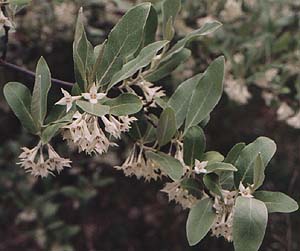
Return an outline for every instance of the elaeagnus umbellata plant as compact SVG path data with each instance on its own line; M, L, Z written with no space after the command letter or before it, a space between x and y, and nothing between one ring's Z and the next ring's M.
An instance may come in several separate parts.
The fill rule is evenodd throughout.
M172 95L168 98L159 82L191 56L191 51L186 47L191 41L212 33L222 26L218 21L210 21L177 42L173 41L174 35L174 22L181 6L180 0L165 0L162 4L162 37L156 42L159 16L151 3L140 4L129 10L110 32L107 39L101 44L94 46L89 42L84 28L82 8L79 12L73 46L73 57L76 82L70 88L61 89L62 95L55 104L49 104L48 96L53 80L45 60L41 58L36 67L34 88L32 93L25 85L17 82L8 82L4 88L4 95L9 105L28 132L36 136L37 144L32 148L23 147L19 159L19 165L29 174L44 178L50 175L57 175L66 167L71 168L71 160L61 157L51 145L52 138L61 135L69 146L92 156L105 154L112 147L118 147L118 143L124 136L132 140L132 148L125 162L115 168L124 172L125 176L135 176L146 181L162 179L167 181L162 191L168 194L169 200L173 200L189 211L186 228L188 242L192 246L200 242L209 232L215 237L223 237L227 242L232 242L236 251L257 251L262 243L268 220L268 213L278 212L289 213L298 209L297 203L285 194L278 192L258 191L265 179L265 170L276 150L276 142L266 137L260 137L249 144L241 143L235 144L226 156L216 151L206 151L206 141L203 129L209 122L211 113L221 98L223 86L225 59L221 56L212 61L205 71L196 75L179 85ZM1 30L7 31L13 24L2 10L0 17Z

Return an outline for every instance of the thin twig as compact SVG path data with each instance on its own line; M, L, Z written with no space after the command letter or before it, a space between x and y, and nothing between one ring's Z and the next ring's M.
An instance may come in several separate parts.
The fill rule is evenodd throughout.
M2 66L8 69L11 69L17 71L26 75L30 77L35 78L35 73L31 71L16 65L11 63L9 63L2 59L0 59L0 66ZM51 78L51 82L54 84L55 84L67 87L72 87L73 85L73 83L60 80L59 79Z
M3 47L3 52L1 58L1 59L5 60L6 58L7 51L8 47L9 37L9 33L10 27L9 27L5 25L2 27L4 28L5 34L3 38L4 48ZM1 6L1 10L5 15L6 13L6 9L4 5Z

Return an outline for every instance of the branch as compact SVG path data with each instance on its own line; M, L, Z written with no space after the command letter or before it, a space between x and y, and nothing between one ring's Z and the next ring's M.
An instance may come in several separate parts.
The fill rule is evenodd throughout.
M0 59L0 66L3 66L5 68L17 71L22 73L30 77L35 78L35 73L26 69L11 63L9 63L2 59ZM55 84L67 87L72 87L73 85L73 83L60 80L59 79L51 78L52 83Z

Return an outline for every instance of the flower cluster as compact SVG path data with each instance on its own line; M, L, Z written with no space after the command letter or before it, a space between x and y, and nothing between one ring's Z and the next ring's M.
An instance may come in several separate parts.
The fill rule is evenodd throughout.
M20 161L19 164L28 172L35 176L46 177L51 174L55 171L59 173L63 170L64 167L71 167L71 160L60 157L50 144L46 144L47 150L47 159L45 159L45 155L43 151L44 145L40 142L37 146L31 149L24 147L22 148L23 152L19 156Z
M165 187L160 191L167 193L170 201L174 200L177 203L181 205L183 209L190 208L191 208L196 204L198 200L196 197L189 193L190 192L186 189L182 188L180 182L174 182L170 183L166 183Z
M138 146L135 144L129 155L125 161L121 166L116 166L114 167L118 170L122 170L127 177L136 176L138 179L143 178L147 181L155 180L155 181L160 178L164 175L163 173L157 165L151 160L146 158L145 156L144 147L142 146Z
M221 191L223 199L219 195L215 195L215 199L214 204L213 206L216 212L217 216L213 225L211 229L212 231L212 235L216 237L220 237L223 236L227 241L231 242L233 238L232 237L233 216L233 212L235 203L235 200L238 194L239 193L235 191L231 191L223 190Z
M100 126L98 121L98 117L85 113L82 114L78 112L76 112L73 117L72 123L63 127L63 139L67 141L69 145L78 147L79 152L84 152L88 154L102 154L108 151L109 146L116 145L116 144L111 142L104 132ZM104 125L104 130L112 136L117 139L121 138L121 133L129 131L131 123L137 119L133 117L123 116L116 117L109 115L108 117L104 116L100 118Z

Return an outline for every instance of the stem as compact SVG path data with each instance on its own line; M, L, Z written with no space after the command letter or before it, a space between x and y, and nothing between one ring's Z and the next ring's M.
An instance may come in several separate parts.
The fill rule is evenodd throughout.
M30 77L34 78L37 75L34 72L21 67L11 63L9 63L2 59L0 59L0 66L3 66L5 68L14 70L22 73ZM51 78L51 82L54 84L55 84L67 87L72 87L73 85L73 83L60 80L59 79Z

